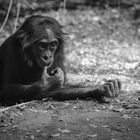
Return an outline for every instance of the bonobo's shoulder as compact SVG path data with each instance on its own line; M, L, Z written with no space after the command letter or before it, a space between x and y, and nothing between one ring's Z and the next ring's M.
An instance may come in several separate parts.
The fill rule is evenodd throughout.
M1 51L5 48L7 48L15 45L16 41L15 42L16 38L14 37L14 33L13 35L11 35L2 43L0 47L0 51Z

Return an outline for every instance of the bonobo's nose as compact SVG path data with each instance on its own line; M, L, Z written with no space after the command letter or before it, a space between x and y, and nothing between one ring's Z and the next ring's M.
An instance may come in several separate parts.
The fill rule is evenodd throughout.
M51 57L52 56L50 51L48 51L43 54L43 59L46 60L50 59Z

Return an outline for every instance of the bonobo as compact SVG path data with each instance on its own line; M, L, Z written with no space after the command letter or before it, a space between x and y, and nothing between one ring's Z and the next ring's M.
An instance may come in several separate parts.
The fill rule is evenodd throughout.
M0 102L3 104L14 104L20 101L29 101L34 99L51 98L55 100L72 100L77 98L81 99L101 97L115 97L119 95L121 89L121 85L120 81L116 79L107 81L105 84L94 87L77 87L65 86L64 82L66 79L66 74L64 66L64 46L65 38L64 40L66 34L62 31L62 26L54 19L50 17L44 16L40 16L36 15L27 18L20 28L3 43L0 48Z

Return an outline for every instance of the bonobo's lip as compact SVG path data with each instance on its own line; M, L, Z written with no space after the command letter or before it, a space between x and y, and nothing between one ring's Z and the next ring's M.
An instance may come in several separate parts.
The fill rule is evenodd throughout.
M39 62L38 62L41 67L46 67L44 66L50 67L52 63L52 61L50 60L46 60L42 57L40 57L39 60Z

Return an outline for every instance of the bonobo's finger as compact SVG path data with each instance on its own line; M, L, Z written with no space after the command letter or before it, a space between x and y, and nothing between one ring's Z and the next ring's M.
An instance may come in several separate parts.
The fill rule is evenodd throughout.
M113 94L115 98L118 94L119 93L118 82L116 79L111 79L113 80L108 80L111 84L112 82L112 85L114 89Z
M113 82L112 83L114 84L115 93L115 97L119 95L120 94L121 86L121 82L117 79L112 79L114 80L108 80Z
M57 69L58 68L54 69L50 72L52 74L50 75L55 75L57 73Z
M117 88L118 89L120 89L121 91L122 84L120 80L118 79L112 79L107 81L110 82L112 81L114 84ZM116 84L115 85L115 83L116 83ZM118 86L116 86L116 85L117 85Z
M119 90L121 90L122 86L122 82L118 79L117 78Z
M61 87L64 83L64 73L62 69L61 68L57 68L57 73L55 75L57 78L61 85Z
M106 84L108 84L110 89L113 94L115 93L115 87L113 82L109 82Z
M105 96L110 97L112 97L112 93L110 89L109 85L105 84L104 86L105 92Z
M120 91L119 85L119 81L120 80L117 79L113 80L113 81L115 88L115 94L116 92L115 97L119 95Z
M64 73L62 69L60 68L56 68L57 72L55 74L56 76L61 77L65 74Z
M50 76L49 75L47 72L47 67L45 67L43 72L42 75L43 80L44 79Z
M51 75L53 75L58 76L62 74L62 69L58 67L59 68L56 68L51 71Z
M107 84L110 89L111 93L111 97L115 97L115 93L116 95L115 91L114 84L111 80L110 82L108 82L107 81L106 86Z

